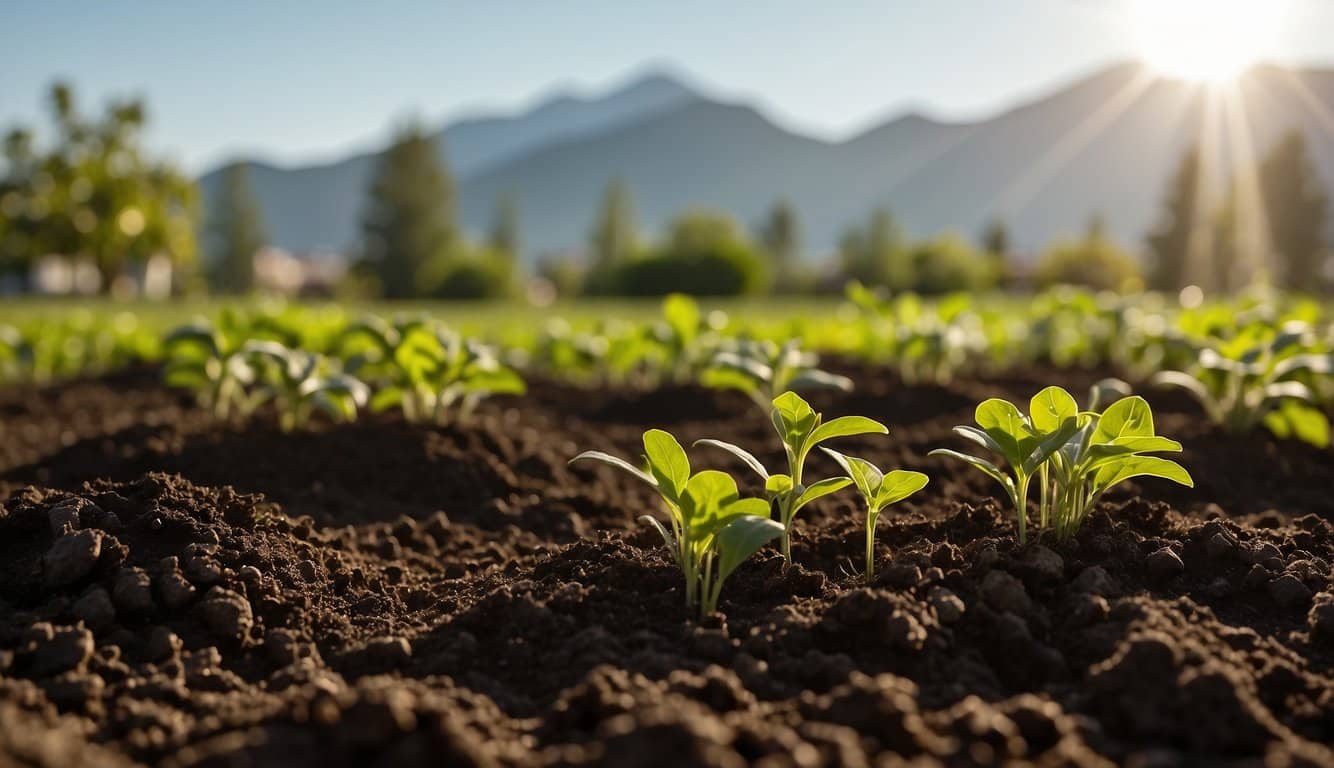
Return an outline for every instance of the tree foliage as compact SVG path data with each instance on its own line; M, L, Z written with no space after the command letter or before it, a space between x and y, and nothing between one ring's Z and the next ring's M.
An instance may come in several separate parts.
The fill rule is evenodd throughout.
M1095 289L1125 291L1141 287L1140 271L1136 258L1110 240L1100 217L1094 216L1084 237L1077 241L1058 242L1044 252L1035 269L1035 280L1042 288L1062 284L1083 286Z
M212 272L212 283L215 290L228 294L244 294L253 289L255 276L254 262L256 253L265 245L268 237L262 211L250 183L248 165L236 162L224 169L221 190L207 213L207 242Z
M1303 135L1296 130L1287 134L1271 149L1262 162L1259 171L1260 184L1272 246L1278 259L1278 281L1285 288L1307 291L1327 285L1329 254L1325 240L1329 225L1328 197L1320 182Z
M391 147L381 156L375 178L370 187L363 219L364 257L379 278L384 296L388 298L407 298L422 294L422 273L433 261L444 257L459 238L453 182L433 140L419 126L410 125L399 133Z
M1186 286L1190 280L1202 277L1191 273L1191 249L1202 245L1194 240L1202 235L1207 224L1201 218L1201 154L1198 146L1191 146L1183 154L1177 169L1168 184L1159 223L1147 239L1147 246L1151 256L1152 264L1149 277L1153 288L1175 292Z
M92 259L101 274L104 290L131 265L144 263L152 256L165 255L178 265L191 263L196 254L197 191L193 181L171 163L151 156L142 148L142 132L148 119L141 100L113 101L100 117L91 118L79 112L72 87L57 82L49 94L55 135L42 147L30 128L12 128L5 137L3 171L0 175L0 265L11 271L25 272L36 258L49 254Z

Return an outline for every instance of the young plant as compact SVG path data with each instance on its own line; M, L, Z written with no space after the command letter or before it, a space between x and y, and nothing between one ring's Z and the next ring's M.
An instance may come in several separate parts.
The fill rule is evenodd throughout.
M837 476L805 484L803 475L806 460L812 450L820 444L834 438L867 434L888 434L888 429L883 424L864 416L843 416L824 422L821 414L816 413L804 399L792 392L785 392L772 401L771 420L783 445L787 460L787 474L771 474L755 456L741 447L720 440L708 439L697 441L696 445L707 445L727 451L740 459L764 480L766 491L782 525L780 548L785 560L791 562L790 541L793 522L797 513L811 501L839 490L853 482L849 477Z
M1069 395L1058 387L1048 387L1033 397L1030 403L1030 415L1024 415L1013 403L997 398L985 400L975 409L975 421L979 427L957 426L955 432L1000 456L1010 468L1010 475L993 462L984 458L947 449L935 449L929 454L947 456L962 460L996 480L1004 488L1016 514L1020 544L1027 541L1027 500L1031 481L1052 454L1061 449L1080 427L1075 413L1066 413L1060 394Z
M173 330L162 342L165 356L164 378L168 386L193 390L202 407L210 410L214 419L224 422L234 414L248 415L255 405L246 390L255 380L255 371L248 354L244 337L225 323L218 326L204 320Z
M1312 386L1334 374L1334 354L1318 349L1308 328L1298 323L1272 334L1272 338L1256 338L1267 332L1257 327L1215 347L1206 347L1200 350L1191 371L1161 371L1151 378L1156 385L1183 390L1198 401L1211 421L1231 433L1245 434L1262 425L1279 438L1294 437L1323 449L1330 445L1330 423Z
M639 518L657 530L684 576L687 605L707 615L715 611L723 584L735 569L765 544L781 534L782 528L769 518L769 504L761 498L740 498L735 480L723 471L707 470L692 474L688 457L676 439L667 432L654 429L643 433L645 469L641 469L617 457L598 451L583 452L570 461L595 460L622 469L651 486L659 493L668 518L667 526L650 514Z
M716 340L717 332L726 320L719 312L704 314L696 301L690 297L682 294L671 294L664 299L662 307L663 318L652 328L652 339L658 347L662 358L661 364L671 381L678 383L693 381L702 367L708 364Z
M0 325L0 383L17 380L25 375L26 371L30 370L32 366L32 348L18 329L9 325Z
M875 529L878 517L883 509L908 497L924 488L928 483L928 477L923 473L904 470L895 470L885 473L866 460L861 458L845 455L828 448L821 449L833 458L844 470L852 480L866 504L867 514L865 525L866 540L865 555L865 581L871 582L874 572L874 549Z
M323 373L327 360L319 355L297 349L290 349L277 342L252 340L245 345L245 351L254 358L267 363L266 373L254 399L255 405L271 399L278 409L281 429L286 433L307 425L314 412L321 411L338 420L350 421L356 418L358 410L366 405L370 394L368 386L351 375L340 373Z
M743 392L764 411L768 411L774 398L786 391L801 392L822 389L851 391L854 383L846 377L826 372L817 368L818 356L813 353L801 351L798 340L792 340L781 346L769 340L740 340L733 342L733 348L717 352L710 367L703 372L701 379L705 386L720 389L736 389Z
M1160 477L1193 488L1193 480L1187 471L1174 461L1145 454L1182 451L1180 443L1155 434L1152 412L1147 401L1138 396L1124 397L1111 404L1101 413L1096 412L1096 394L1089 410L1080 412L1073 397L1063 389L1051 387L1041 393L1040 409L1047 424L1074 418L1079 428L1040 468L1039 526L1044 530L1050 528L1058 538L1066 538L1077 531L1103 493L1118 483L1137 477Z

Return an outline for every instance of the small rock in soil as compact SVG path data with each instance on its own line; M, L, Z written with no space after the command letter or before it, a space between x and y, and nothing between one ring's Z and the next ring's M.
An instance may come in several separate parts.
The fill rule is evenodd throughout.
M169 610L177 610L193 602L197 595L197 589L178 571L173 570L162 574L158 577L158 590L164 603Z
M1035 545L1025 554L1023 561L1031 573L1041 580L1051 582L1061 580L1064 575L1064 561L1062 557L1044 545Z
M144 650L147 660L153 662L160 662L164 660L174 658L179 652L182 646L182 640L168 628L163 626L156 626L150 633Z
M947 588L938 586L933 588L928 594L927 599L935 609L939 620L943 624L953 624L963 617L966 607L962 599Z
M1245 548L1241 550L1241 560L1247 564L1253 565L1276 558L1281 558L1281 552L1274 544L1267 542L1262 542Z
M57 538L43 558L43 580L47 587L60 587L74 583L85 577L95 568L102 551L104 534L97 530L82 530Z
M71 609L72 616L83 622L85 626L94 631L100 631L112 625L116 616L116 609L108 592L102 586L94 586L75 602Z
M368 660L375 665L395 668L409 663L412 656L412 648L410 642L404 637L385 636L371 640L366 646L366 652Z
M223 578L222 569L216 562L209 558L201 556L194 556L187 559L182 566L182 572L189 581L195 585L202 587L208 587L218 584Z
M1103 567L1095 565L1084 569L1074 581L1074 587L1081 592L1107 597L1119 594L1119 588L1116 582Z
M86 629L77 627L57 629L49 640L38 644L33 655L33 673L38 676L53 675L83 667L92 656L94 649L94 641L92 633Z
M1146 559L1146 569L1150 578L1159 581L1165 581L1174 578L1184 572L1184 564L1179 556L1170 547L1164 547L1148 555Z
M1314 636L1334 644L1334 594L1328 593L1321 593L1316 599L1308 614L1308 624Z
M117 573L112 592L112 598L117 608L126 613L140 616L150 614L154 609L150 577L143 569L128 567L122 569Z
M994 570L987 573L982 582L981 591L984 600L993 608L1018 614L1026 614L1032 609L1032 602L1021 581L1005 571Z
M68 500L51 507L48 511L48 520L52 534L58 537L74 531L80 529L79 506L79 500Z
M1232 555L1237 549L1237 542L1222 532L1217 532L1206 542L1205 549L1210 558L1221 559Z
M213 587L199 607L200 613L207 627L218 637L230 639L243 639L253 626L253 617L251 607L245 597L233 591L218 587Z
M1312 591L1300 580L1291 574L1283 574L1269 583L1268 590L1270 595L1277 604L1286 608L1293 608L1305 606L1311 599Z

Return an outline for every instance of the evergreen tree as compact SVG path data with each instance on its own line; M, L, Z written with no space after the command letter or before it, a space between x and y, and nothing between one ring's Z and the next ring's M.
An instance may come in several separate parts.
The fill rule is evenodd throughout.
M983 234L982 242L984 250L989 254L1003 261L1010 256L1011 248L1009 231L1003 220L998 218L992 220L987 226Z
M1234 185L1223 204L1214 216L1212 242L1213 258L1212 271L1215 277L1215 287L1222 292L1233 292L1243 287L1241 278L1237 271L1241 268L1241 250L1237 202L1238 194Z
M378 275L386 298L405 298L420 295L424 289L421 280L423 270L446 256L458 241L453 184L434 141L414 124L401 131L390 148L381 156L377 172L368 192L368 201L363 217L364 257Z
M592 234L593 266L597 268L614 266L632 254L637 244L637 229L635 208L631 192L621 179L614 179L605 192L600 213Z
M845 276L870 285L885 285L900 290L910 285L912 281L911 268L904 256L903 238L902 233L891 213L887 209L879 208L873 211L865 229L854 228L845 235L839 247Z
M254 258L258 250L266 244L267 236L262 211L256 199L250 183L248 165L236 162L224 170L221 189L209 212L209 233L214 289L223 294L243 294L252 290L254 282Z
M1328 278L1326 271L1329 258L1325 241L1329 223L1328 198L1315 171L1303 134L1292 130L1274 146L1263 160L1259 173L1261 194L1264 201L1272 246L1277 256L1277 277L1282 287L1298 290L1310 290L1324 285Z
M760 239L772 262L772 270L780 287L787 287L791 282L800 261L801 238L800 227L796 212L787 200L783 199L775 203L761 228Z
M631 192L621 179L615 179L608 186L590 236L591 257L587 276L586 293L605 294L613 291L616 271L633 255L638 247L638 236L635 210Z
M1152 256L1150 275L1151 286L1159 290L1175 292L1186 286L1190 280L1202 277L1192 271L1192 251L1205 245L1197 240L1205 230L1204 223L1198 220L1202 207L1199 201L1203 191L1201 187L1201 153L1196 145L1185 150L1175 173L1169 182L1160 222L1147 239L1147 246Z
M505 256L510 262L517 262L519 257L522 245L521 238L520 213L516 196L510 192L500 196L497 202L489 240L489 244L494 251Z

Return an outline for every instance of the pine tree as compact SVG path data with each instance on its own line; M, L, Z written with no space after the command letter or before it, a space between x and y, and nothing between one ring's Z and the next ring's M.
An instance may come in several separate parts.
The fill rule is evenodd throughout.
M236 163L227 167L223 173L222 186L209 212L209 234L214 287L217 292L225 294L244 294L253 289L255 276L254 261L257 251L265 245L268 238L261 208L250 183L248 166L243 163Z
M993 219L987 226L983 234L982 242L984 250L989 254L1002 260L1009 257L1011 249L1009 230L1002 219Z
M1326 272L1329 260L1325 239L1329 223L1328 198L1315 171L1303 134L1292 130L1273 147L1262 162L1259 173L1261 194L1264 201L1272 246L1278 259L1277 277L1280 285L1290 289L1308 291L1325 285L1328 279Z
M1149 277L1152 287L1165 291L1178 291L1192 281L1202 277L1192 265L1194 253L1208 244L1200 240L1206 231L1206 224L1198 219L1201 214L1201 155L1198 146L1192 146L1185 151L1165 194L1160 222L1147 239L1147 246L1153 258Z
M772 261L772 270L780 288L788 287L800 262L801 239L800 226L796 212L787 200L783 199L775 203L760 231L760 240Z
M432 139L415 125L402 130L392 145L380 158L377 173L368 191L368 201L363 217L364 257L378 275L386 298L405 298L420 295L424 289L420 282L423 269L446 254L456 243L458 236L453 183Z
M612 290L616 270L633 255L638 246L638 238L635 209L631 193L622 180L616 178L608 185L596 220L590 235L591 256L587 280L586 291L595 294L605 294Z
M514 263L518 260L522 245L521 237L520 214L516 196L511 193L503 193L497 201L489 241L491 248Z

